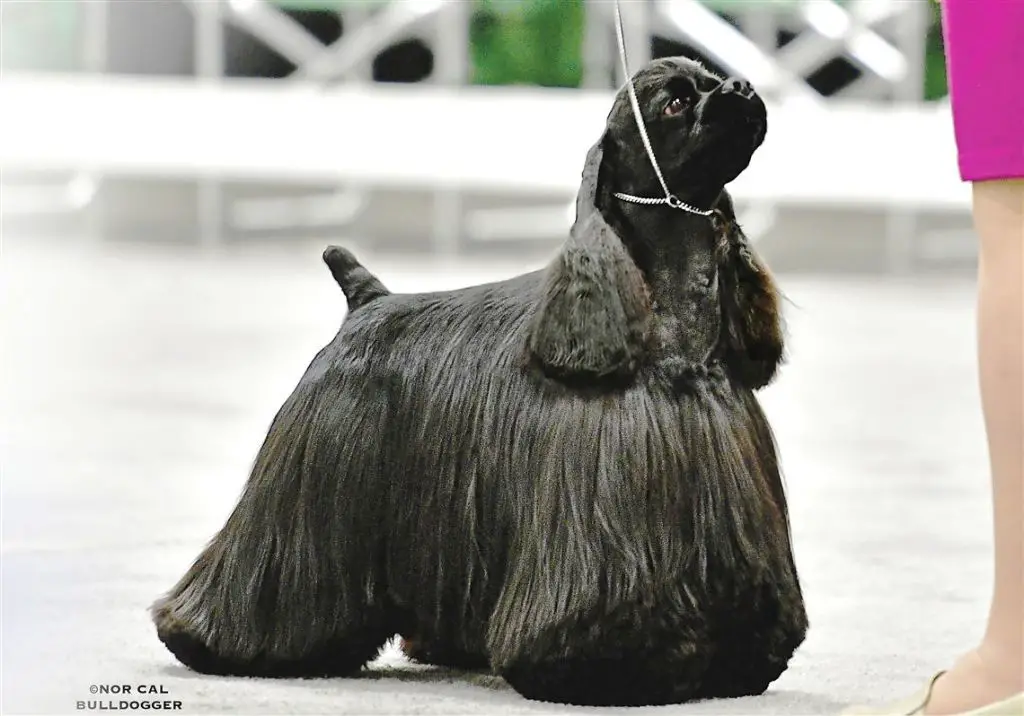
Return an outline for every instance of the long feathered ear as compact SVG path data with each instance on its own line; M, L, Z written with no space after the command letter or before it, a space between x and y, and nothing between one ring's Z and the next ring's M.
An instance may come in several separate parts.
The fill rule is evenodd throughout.
M537 307L528 328L527 350L548 374L562 378L628 378L636 371L646 347L650 302L646 282L621 240L605 220L596 205L598 179L603 153L600 140L589 151L577 200L576 219L567 242L546 272Z
M785 357L784 327L781 314L781 297L771 273L745 236L736 220L731 200L724 191L717 207L724 239L721 245L720 270L722 313L722 336L719 348L719 355L733 379L748 388L755 390L768 385L774 378Z

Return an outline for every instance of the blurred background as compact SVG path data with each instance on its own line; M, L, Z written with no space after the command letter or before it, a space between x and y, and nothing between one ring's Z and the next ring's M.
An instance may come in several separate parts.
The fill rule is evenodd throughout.
M4 225L9 231L66 234L85 225L107 240L231 243L346 235L376 251L439 255L545 255L561 240L586 147L595 140L615 88L621 85L610 0L219 0L76 1L3 0L2 59L5 84ZM958 184L949 120L938 5L927 0L625 0L623 7L631 70L656 56L686 53L720 72L747 76L772 103L768 141L734 189L747 226L777 269L896 270L954 265L973 260L966 188Z
M597 140L621 76L609 0L0 0L0 442L3 713L69 713L97 682L163 685L186 713L507 714L561 713L499 689L472 688L461 676L416 670L390 649L365 679L288 683L198 677L177 665L155 637L145 609L177 580L232 510L271 418L344 316L344 300L319 258L327 243L347 245L393 291L429 291L501 279L544 265L564 240L586 150ZM685 706L672 713L838 713L844 705L909 693L968 646L984 616L991 573L985 442L976 393L973 313L975 249L968 187L958 179L937 4L927 0L622 0L631 70L660 55L687 53L720 72L748 77L769 103L767 140L731 188L744 229L779 277L789 332L789 361L777 382L761 393L784 459L796 552L813 628L790 668L765 697Z

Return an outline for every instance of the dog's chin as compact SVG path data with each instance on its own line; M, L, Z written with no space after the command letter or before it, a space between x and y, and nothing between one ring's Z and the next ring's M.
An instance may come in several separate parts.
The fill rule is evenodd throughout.
M689 151L685 159L672 173L676 175L676 182L692 183L695 177L700 177L707 191L698 193L708 193L716 195L721 188L738 177L749 165L757 149L763 141L765 134L763 124L753 122L739 127L715 128L705 132L700 143Z
M767 121L763 113L755 112L746 112L733 115L715 122L704 129L703 138L704 151L745 154L748 161L756 150L760 147L766 137Z

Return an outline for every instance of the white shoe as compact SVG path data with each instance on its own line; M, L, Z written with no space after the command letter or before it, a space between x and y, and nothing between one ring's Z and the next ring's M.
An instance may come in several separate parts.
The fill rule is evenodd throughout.
M930 699L936 682L945 672L943 671L934 675L926 686L914 695L879 707L857 707L844 711L842 716L912 716L924 713L927 704ZM1024 692L1006 699L959 715L960 716L1024 716Z

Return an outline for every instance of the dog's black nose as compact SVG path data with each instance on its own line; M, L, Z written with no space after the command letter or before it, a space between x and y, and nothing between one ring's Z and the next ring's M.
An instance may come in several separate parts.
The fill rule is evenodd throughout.
M751 83L744 79L731 77L724 80L719 90L724 94L736 94L744 98L748 99L754 96L755 92Z

